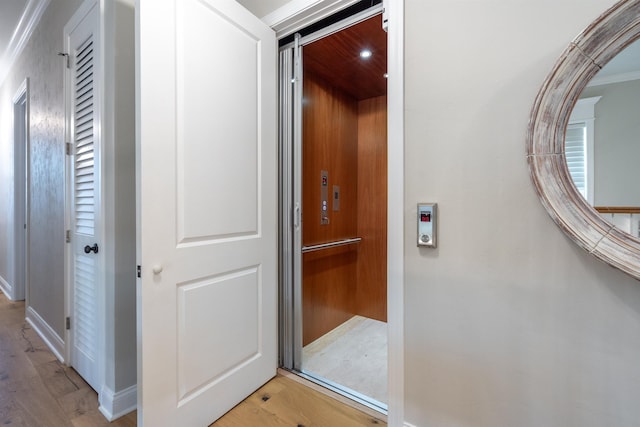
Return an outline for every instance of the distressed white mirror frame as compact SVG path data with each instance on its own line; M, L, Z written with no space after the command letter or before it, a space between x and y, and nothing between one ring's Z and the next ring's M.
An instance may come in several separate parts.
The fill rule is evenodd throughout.
M629 274L640 280L640 240L614 226L600 215L578 192L569 174L564 152L565 131L572 110L583 89L596 73L612 58L627 46L640 37L640 0L621 0L599 17L569 44L544 82L537 96L531 113L527 138L527 158L533 182L542 203L558 226L578 245L599 259Z

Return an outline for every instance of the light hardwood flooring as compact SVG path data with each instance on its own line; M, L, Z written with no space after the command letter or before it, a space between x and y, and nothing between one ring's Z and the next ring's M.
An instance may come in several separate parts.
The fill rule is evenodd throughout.
M250 396L232 410L209 427L256 427L260 426L271 427L381 427L388 425L384 421L374 416L368 415L293 380L279 375Z
M19 427L132 427L136 426L136 416L135 412L119 419L110 424L98 409L97 394L74 370L61 364L38 335L25 320L25 302L11 302L4 294L0 294L0 425Z
M11 302L0 292L0 425L16 427L136 427L136 415L135 411L111 423L99 412L96 392L72 369L60 363L37 334L25 320L25 302ZM295 381L279 375L246 399L211 426L220 427L343 427L387 426L385 422L378 418L361 412Z

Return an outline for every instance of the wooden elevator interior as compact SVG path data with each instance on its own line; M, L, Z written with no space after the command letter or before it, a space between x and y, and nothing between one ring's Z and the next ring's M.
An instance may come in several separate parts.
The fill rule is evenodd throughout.
M302 259L303 345L308 344L356 315L387 322L387 158L386 33L382 28L381 15L377 15L303 47L303 104L302 195L303 215L302 242L304 247L359 237L361 241L357 243L304 253ZM323 185L321 171L327 171L328 206L326 212L329 224L321 224L323 215L321 199ZM370 50L371 56L365 59L359 55L364 50ZM338 201L333 186L339 186Z

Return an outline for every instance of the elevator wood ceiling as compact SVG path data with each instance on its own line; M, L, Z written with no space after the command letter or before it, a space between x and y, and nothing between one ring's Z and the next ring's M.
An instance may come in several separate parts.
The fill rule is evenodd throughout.
M381 14L332 35L304 46L304 66L305 70L313 73L337 88L358 100L366 99L386 94L387 88L387 79L383 77L387 70L387 47L386 32L382 29ZM364 49L370 50L373 54L369 59L361 59L360 52Z

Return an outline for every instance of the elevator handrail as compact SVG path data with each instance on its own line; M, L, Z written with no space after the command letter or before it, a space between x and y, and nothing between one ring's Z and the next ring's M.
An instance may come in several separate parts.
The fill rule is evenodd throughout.
M355 238L351 238L327 243L308 246L302 246L302 253L310 252L335 247L353 244L360 242L362 239L360 236Z

